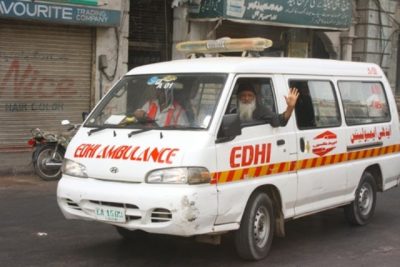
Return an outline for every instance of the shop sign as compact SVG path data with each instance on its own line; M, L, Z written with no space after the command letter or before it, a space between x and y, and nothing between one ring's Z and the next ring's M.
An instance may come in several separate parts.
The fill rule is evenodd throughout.
M98 1L96 0L44 0L47 2L52 2L65 3L72 4L87 5L96 6L98 5Z
M68 24L94 26L107 26L111 27L115 26L119 26L121 13L120 11L94 8L88 8L80 6L61 5L28 1L0 0L0 18L26 19L40 21Z
M224 19L239 22L274 25L281 26L288 26L314 28L329 29L346 29L350 27L352 14L352 1L346 0L288 0L286 1L276 0L193 0L189 4L189 15L191 20L215 20Z

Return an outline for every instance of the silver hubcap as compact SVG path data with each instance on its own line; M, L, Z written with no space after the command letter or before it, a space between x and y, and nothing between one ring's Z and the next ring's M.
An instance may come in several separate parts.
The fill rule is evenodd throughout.
M264 247L268 239L269 234L270 230L270 219L269 214L266 208L264 207L259 207L256 213L254 223L254 238L257 246L261 248L262 247Z
M40 167L41 172L42 172L46 175L50 175L50 176L58 174L59 171L61 171L61 169L59 166L53 167L55 166L48 166L48 163L51 162L52 159L51 159L53 152L53 150L47 149L49 150L45 150L44 152L40 154L38 159L37 160ZM55 160L62 161L62 157L57 153L56 152L55 159L57 159Z
M359 191L358 198L358 204L360 212L363 216L364 216L368 215L372 208L373 199L373 195L371 185L368 183L364 183L360 189Z

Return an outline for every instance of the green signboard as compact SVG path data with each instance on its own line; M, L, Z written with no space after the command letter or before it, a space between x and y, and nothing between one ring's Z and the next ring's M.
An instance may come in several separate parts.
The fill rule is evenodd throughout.
M191 20L214 20L223 19L241 22L264 24L283 26L306 27L328 29L345 29L349 28L351 24L352 10L351 0L192 0L189 5L189 14Z
M98 5L98 1L96 0L45 0L42 2L50 2L63 3L72 4L85 5L96 6Z

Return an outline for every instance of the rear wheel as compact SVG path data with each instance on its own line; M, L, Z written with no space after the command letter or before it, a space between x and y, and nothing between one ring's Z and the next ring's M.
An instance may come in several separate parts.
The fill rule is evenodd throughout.
M48 181L53 180L57 180L61 178L61 166L64 156L64 150L60 146L55 153L53 158L53 154L57 146L52 144L48 144L40 147L35 153L37 156L34 165L35 173L41 178Z
M249 260L259 260L267 256L271 245L274 233L274 216L272 203L269 197L266 193L256 193L251 196L247 205L241 222L240 229L235 232L235 244L237 252L241 258Z
M365 225L369 222L372 217L374 213L376 202L376 194L377 188L375 180L372 174L365 172L357 189L356 188L355 200L350 204L346 206L344 210L346 218L350 224L360 226Z

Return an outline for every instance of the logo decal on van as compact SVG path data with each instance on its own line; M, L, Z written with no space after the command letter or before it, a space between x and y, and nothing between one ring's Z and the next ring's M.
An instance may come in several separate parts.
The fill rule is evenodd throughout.
M123 145L119 146L111 146L109 145L103 146L99 144L81 144L75 149L74 156L76 158L85 158L108 159L128 160L132 161L153 162L159 163L172 164L174 158L179 150L178 148L158 148L134 146Z
M119 171L117 167L111 167L110 170L110 172L114 174L118 173L118 171Z
M253 145L237 146L232 148L230 154L230 166L233 168L242 167L261 164L269 163L271 156L271 142L266 144L259 144Z
M314 137L314 143L312 147L312 152L317 155L321 157L325 155L331 151L336 148L337 140L337 135L334 133L330 131L326 131Z
M377 127L375 127L371 129L367 129L361 128L360 132L357 128L352 134L351 137L351 143L365 143L374 141L379 140L383 140L381 139L387 138L387 139L391 137L391 128L389 125L386 129L386 127L382 127L378 130Z

